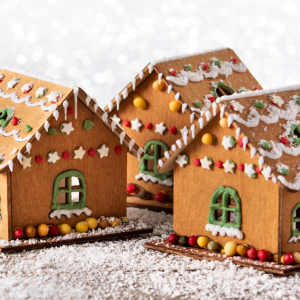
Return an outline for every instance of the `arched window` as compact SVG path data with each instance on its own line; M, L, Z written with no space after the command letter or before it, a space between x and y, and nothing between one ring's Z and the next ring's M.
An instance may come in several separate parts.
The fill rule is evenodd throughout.
M164 156L164 152L169 150L169 146L163 142L158 140L150 140L145 144L144 149L144 153L145 153L139 165L140 173L143 173L157 178L163 181L167 179L171 176L172 172L172 171L162 174L159 173L156 167L158 163L158 160Z
M217 82L219 83L215 83L213 87L213 91L215 98L217 98L226 95L231 95L236 92L232 87L227 84L223 82Z
M293 208L291 218L291 230L292 236L299 236L300 234L300 203L299 203Z
M228 228L232 227L237 229L241 229L241 201L236 190L230 187L221 186L216 189L211 198L209 209L210 209L208 220L209 224L217 225Z
M53 191L52 206L51 208L54 210L65 209L69 210L78 209L82 209L86 207L86 182L84 177L82 173L76 170L69 170L60 174L55 178Z

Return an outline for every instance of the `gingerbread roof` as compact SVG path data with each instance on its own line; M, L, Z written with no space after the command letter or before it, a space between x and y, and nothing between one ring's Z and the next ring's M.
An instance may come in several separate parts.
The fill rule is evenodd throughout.
M163 79L166 83L168 87L168 93L174 93L175 99L182 101L182 112L188 111L191 116L191 121L196 120L211 106L212 96L217 97L228 92L252 90L261 87L233 50L228 48L222 48L186 56L169 58L150 63L105 107L105 111L108 113L116 109L119 110L121 104L128 96L132 92L144 81L145 81L154 70L158 75L159 80ZM217 87L223 85L224 91L217 91ZM226 88L227 85L231 87L231 91Z
M225 115L228 119L228 126L234 126L236 129L236 139L242 138L243 144L249 145L251 158L255 155L260 156L258 161L266 180L272 179L274 183L280 182L289 189L299 191L300 189L300 165L299 161L300 149L300 85L296 85L270 90L263 90L220 97L198 122L194 122L190 129L181 140L179 140L159 163L158 169L162 173L172 169L174 162L178 156L219 112L222 119Z
M80 100L94 113L98 116L111 131L129 148L133 155L137 156L140 153L139 148L131 138L125 134L122 129L118 127L98 105L95 99L91 99L84 91L79 88L61 81L14 68L6 67L0 69L0 157L1 161L0 168L0 172L6 171L8 168L13 172L13 164L18 159L21 163L23 155L30 152L33 142L40 139L42 130L49 130L52 118L58 119L59 114L63 113L67 122L67 115L68 101L74 98L75 106L75 118L77 118L77 101Z

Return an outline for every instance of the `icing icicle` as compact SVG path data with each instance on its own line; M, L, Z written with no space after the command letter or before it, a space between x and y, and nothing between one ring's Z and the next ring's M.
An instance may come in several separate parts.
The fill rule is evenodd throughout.
M119 135L120 141L121 146L123 143L123 141L125 137L125 133L123 130Z
M254 147L252 147L250 151L251 151L251 157L252 159L257 152L257 149Z
M26 145L26 150L29 155L32 147L32 145L29 141Z
M239 136L241 132L241 128L240 127L236 129L236 138L238 141Z
M192 138L195 139L195 125L194 123L191 127L192 134Z
M67 109L69 104L67 100L66 99L63 103L65 118L66 121L67 119ZM47 132L49 131L47 130L46 130Z
M116 106L117 110L119 110L121 100L121 96L118 94L116 94L115 98Z
M45 127L46 132L48 132L50 125L50 124L47 119L44 124L44 129Z
M204 119L203 118L199 118L199 125L201 129L203 129L204 123Z
M170 84L168 87L168 94L170 94L170 92L173 88L172 84L171 86Z

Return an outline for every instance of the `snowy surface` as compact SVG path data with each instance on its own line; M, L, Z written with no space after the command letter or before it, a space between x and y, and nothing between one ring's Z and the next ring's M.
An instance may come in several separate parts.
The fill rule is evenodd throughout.
M14 254L0 254L0 299L146 299L288 299L296 299L300 292L299 275L280 277L268 274L252 269L239 267L229 262L222 263L218 262L198 261L192 259L145 249L144 245L147 241L167 237L172 230L172 214L168 214L133 208L128 208L128 216L130 220L140 220L154 227L154 233L134 238L91 243L53 248Z

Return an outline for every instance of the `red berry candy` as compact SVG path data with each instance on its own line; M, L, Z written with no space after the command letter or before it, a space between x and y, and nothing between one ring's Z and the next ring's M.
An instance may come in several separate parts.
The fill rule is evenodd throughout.
M244 171L244 164L239 164L238 168L240 171Z
M125 127L129 127L130 125L130 121L126 120L125 121L124 119L123 124Z
M256 259L257 257L257 253L258 253L256 249L252 248L250 248L247 252L247 256L251 259Z
M178 71L174 70L172 72L171 70L171 75L174 76L176 76L177 72Z
M200 166L201 164L200 159L194 159L194 161L193 162L195 166Z
M88 154L90 156L95 156L96 154L95 150L93 149L89 149Z
M49 235L53 237L58 236L59 234L59 230L58 226L54 225L51 225L49 228Z
M215 100L215 97L213 96L209 96L208 98L211 102L212 104Z
M0 84L4 79L4 77L3 77L1 78L0 79Z
M240 138L238 142L239 145L242 149L243 147L243 138ZM248 147L248 144L245 146Z
M12 119L12 122L11 122L13 126L14 126L18 125L19 119L18 118L14 116Z
M116 146L115 148L115 152L119 154L122 153L122 149L121 146Z
M71 114L75 112L70 108L67 108L67 114Z
M193 247L197 246L197 239L199 239L195 236L190 236L192 237L189 237L188 241L189 245Z
M65 160L70 158L70 154L67 152L63 152L62 156L64 160L65 158Z
M262 170L261 171L259 167L260 166L256 167L256 172L257 174L261 174Z
M35 160L37 163L42 163L44 161L42 157L41 156L37 156L36 155Z
M160 192L156 194L155 199L156 201L161 203L163 202L167 199L167 195L165 193L161 192Z
M285 254L283 259L284 263L289 265L294 263L294 255L290 253L286 253L288 254Z
M254 91L259 90L260 90L257 86L256 88L255 86Z
M150 129L152 127L152 123L146 123L145 126L146 129Z
M177 128L173 126L171 127L170 128L170 133L174 135L175 134L177 133Z
M130 194L135 192L136 190L136 186L134 184L130 184L128 185L127 186L127 193L129 193Z
M202 65L201 65L203 70L207 70L208 69L208 65L203 63Z
M288 142L289 142L287 137L281 137L280 140L280 142L284 144L288 144Z
M269 252L263 249L261 250L259 250L257 254L257 255L259 259L259 260L264 261L268 261L270 259L270 255Z
M237 60L237 58L232 58L233 65L234 64L236 64Z
M218 168L223 168L223 162L219 160L217 161L215 162L217 163L215 163Z
M14 230L13 234L15 237L19 239L20 238L22 238L23 234L23 230L19 228L18 228Z
M177 244L179 236L177 234L173 233L174 234L171 234L168 238L169 243L173 244Z

